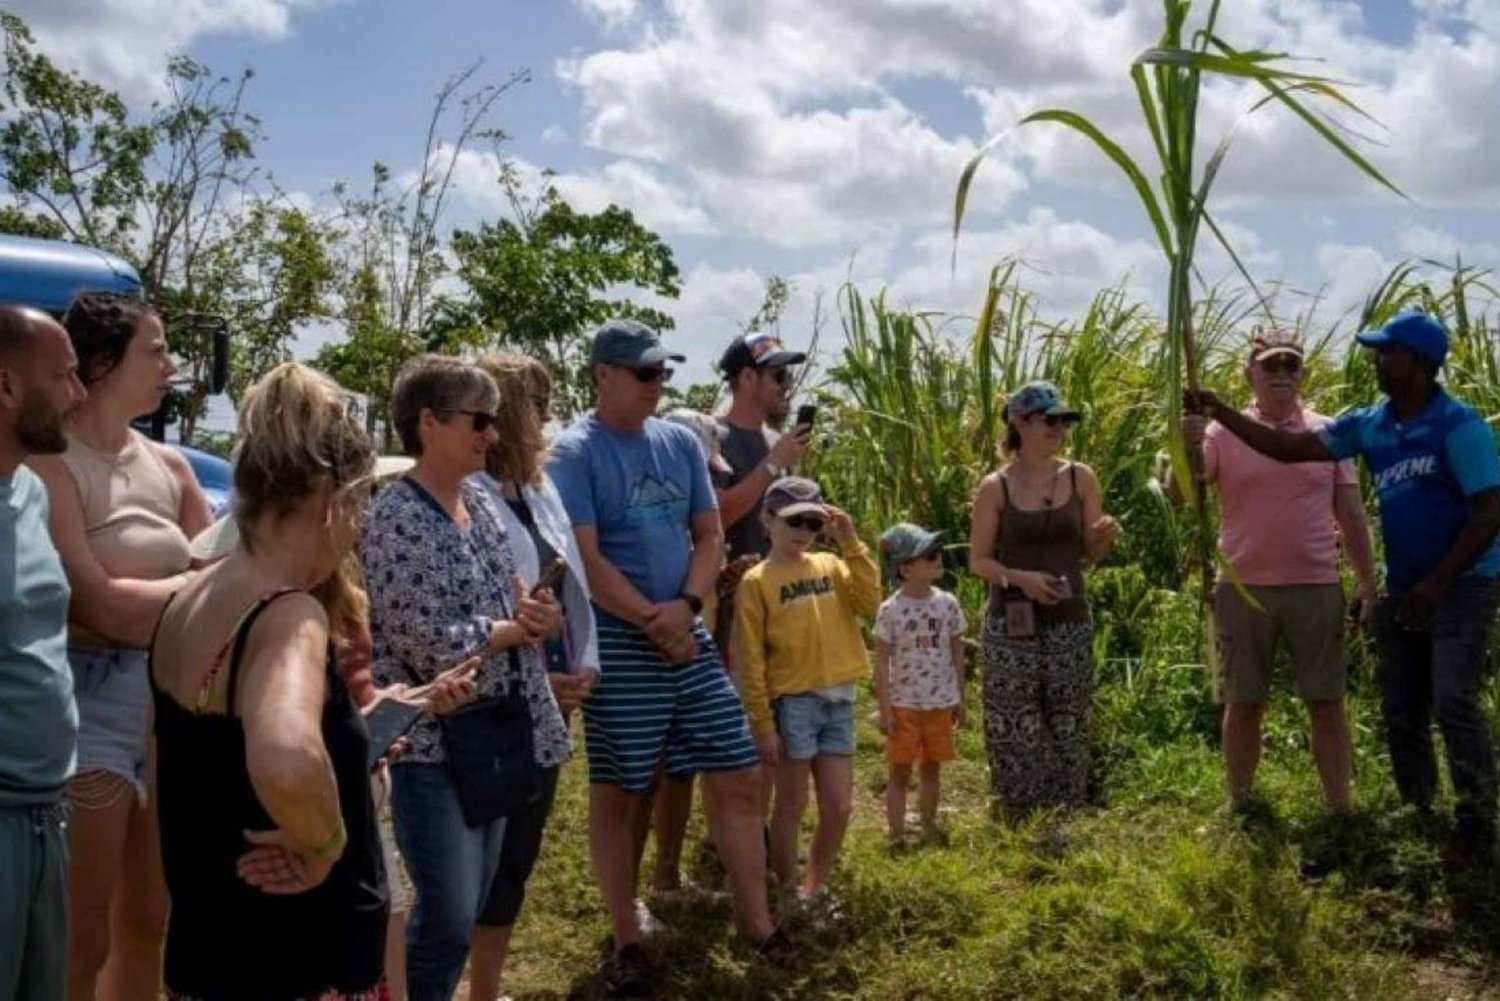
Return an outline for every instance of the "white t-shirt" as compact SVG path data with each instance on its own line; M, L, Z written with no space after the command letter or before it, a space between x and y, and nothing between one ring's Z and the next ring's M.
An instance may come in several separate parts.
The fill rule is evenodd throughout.
M967 624L958 600L948 592L934 588L927 599L914 599L898 592L880 605L875 622L875 635L890 647L889 685L891 706L908 709L954 708L962 701L952 657L952 640L965 634Z

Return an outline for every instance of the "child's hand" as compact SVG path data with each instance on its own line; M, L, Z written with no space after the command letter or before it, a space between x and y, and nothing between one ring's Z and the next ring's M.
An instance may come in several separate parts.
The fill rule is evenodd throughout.
M825 505L825 511L829 520L828 527L829 536L836 541L843 542L851 540L855 537L855 529L851 518L844 510L832 505Z
M778 734L772 733L756 736L755 743L763 764L769 767L774 767L779 765L782 755L781 741Z
M892 724L892 714L889 707L880 707L877 724L880 733L884 735L889 735Z
M963 728L966 721L966 707L961 703L953 708L953 716L955 728Z

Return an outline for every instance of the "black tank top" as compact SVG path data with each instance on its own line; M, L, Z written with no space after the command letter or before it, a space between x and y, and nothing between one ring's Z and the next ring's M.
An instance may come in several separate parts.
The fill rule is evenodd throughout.
M170 903L165 952L165 983L172 994L210 1001L302 1001L331 989L346 993L369 991L382 981L388 896L366 758L369 737L362 717L335 671L331 647L326 664L328 697L322 715L322 736L335 773L348 840L345 850L323 883L304 894L280 896L263 893L237 878L236 859L250 848L240 832L274 828L251 785L246 762L245 733L234 704L245 639L256 618L286 590L260 599L232 634L227 683L226 715L192 713L158 687L151 669L158 765L158 811L163 862Z

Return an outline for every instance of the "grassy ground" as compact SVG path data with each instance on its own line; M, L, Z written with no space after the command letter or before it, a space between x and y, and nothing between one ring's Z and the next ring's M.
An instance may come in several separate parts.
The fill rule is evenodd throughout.
M1325 815L1290 700L1274 707L1261 783L1267 809L1237 817L1222 810L1217 752L1200 738L1111 758L1099 807L1009 826L988 818L981 733L971 725L960 737L962 759L945 772L945 823L950 841L891 854L883 845L881 740L868 719L862 720L857 760L856 816L834 884L835 910L814 915L783 908L782 921L798 942L797 957L783 969L755 961L728 931L728 907L721 895L693 889L653 903L669 930L651 944L667 973L660 997L704 999L795 998L1349 997L1360 998L1500 996L1500 880L1445 876L1438 852L1442 836L1398 808L1366 714L1357 714L1359 812L1338 822ZM569 766L517 937L509 989L518 998L597 997L608 928L587 865L584 768ZM702 835L697 815L687 854ZM1113 723L1104 720L1099 740L1108 742Z

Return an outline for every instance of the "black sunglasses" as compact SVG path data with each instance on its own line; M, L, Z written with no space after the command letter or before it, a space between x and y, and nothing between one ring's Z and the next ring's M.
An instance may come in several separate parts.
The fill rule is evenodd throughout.
M1044 415L1034 414L1030 417L1035 418L1039 417L1047 427L1056 427L1060 425L1072 425L1079 423L1079 418L1073 415L1062 415L1054 414Z
M639 367L624 365L616 365L615 367L631 372L637 381L644 384L659 381L663 383L669 382L673 377L675 370L671 368L661 366Z
M497 426L499 418L497 414L491 412L452 408L436 408L438 412L450 415L466 415L470 417L473 431L477 433L483 433L492 427Z
M1296 374L1302 369L1302 360L1294 356L1274 356L1261 360L1258 364L1263 371L1270 373L1277 373Z
M798 514L785 517L784 521L791 529L806 530L816 533L822 531L826 520L816 515L804 514Z
M935 547L924 552L915 557L915 560L922 561L932 561L941 559L942 551L940 547Z
M793 380L793 372L788 368L783 366L774 369L767 373L783 388L791 384Z

